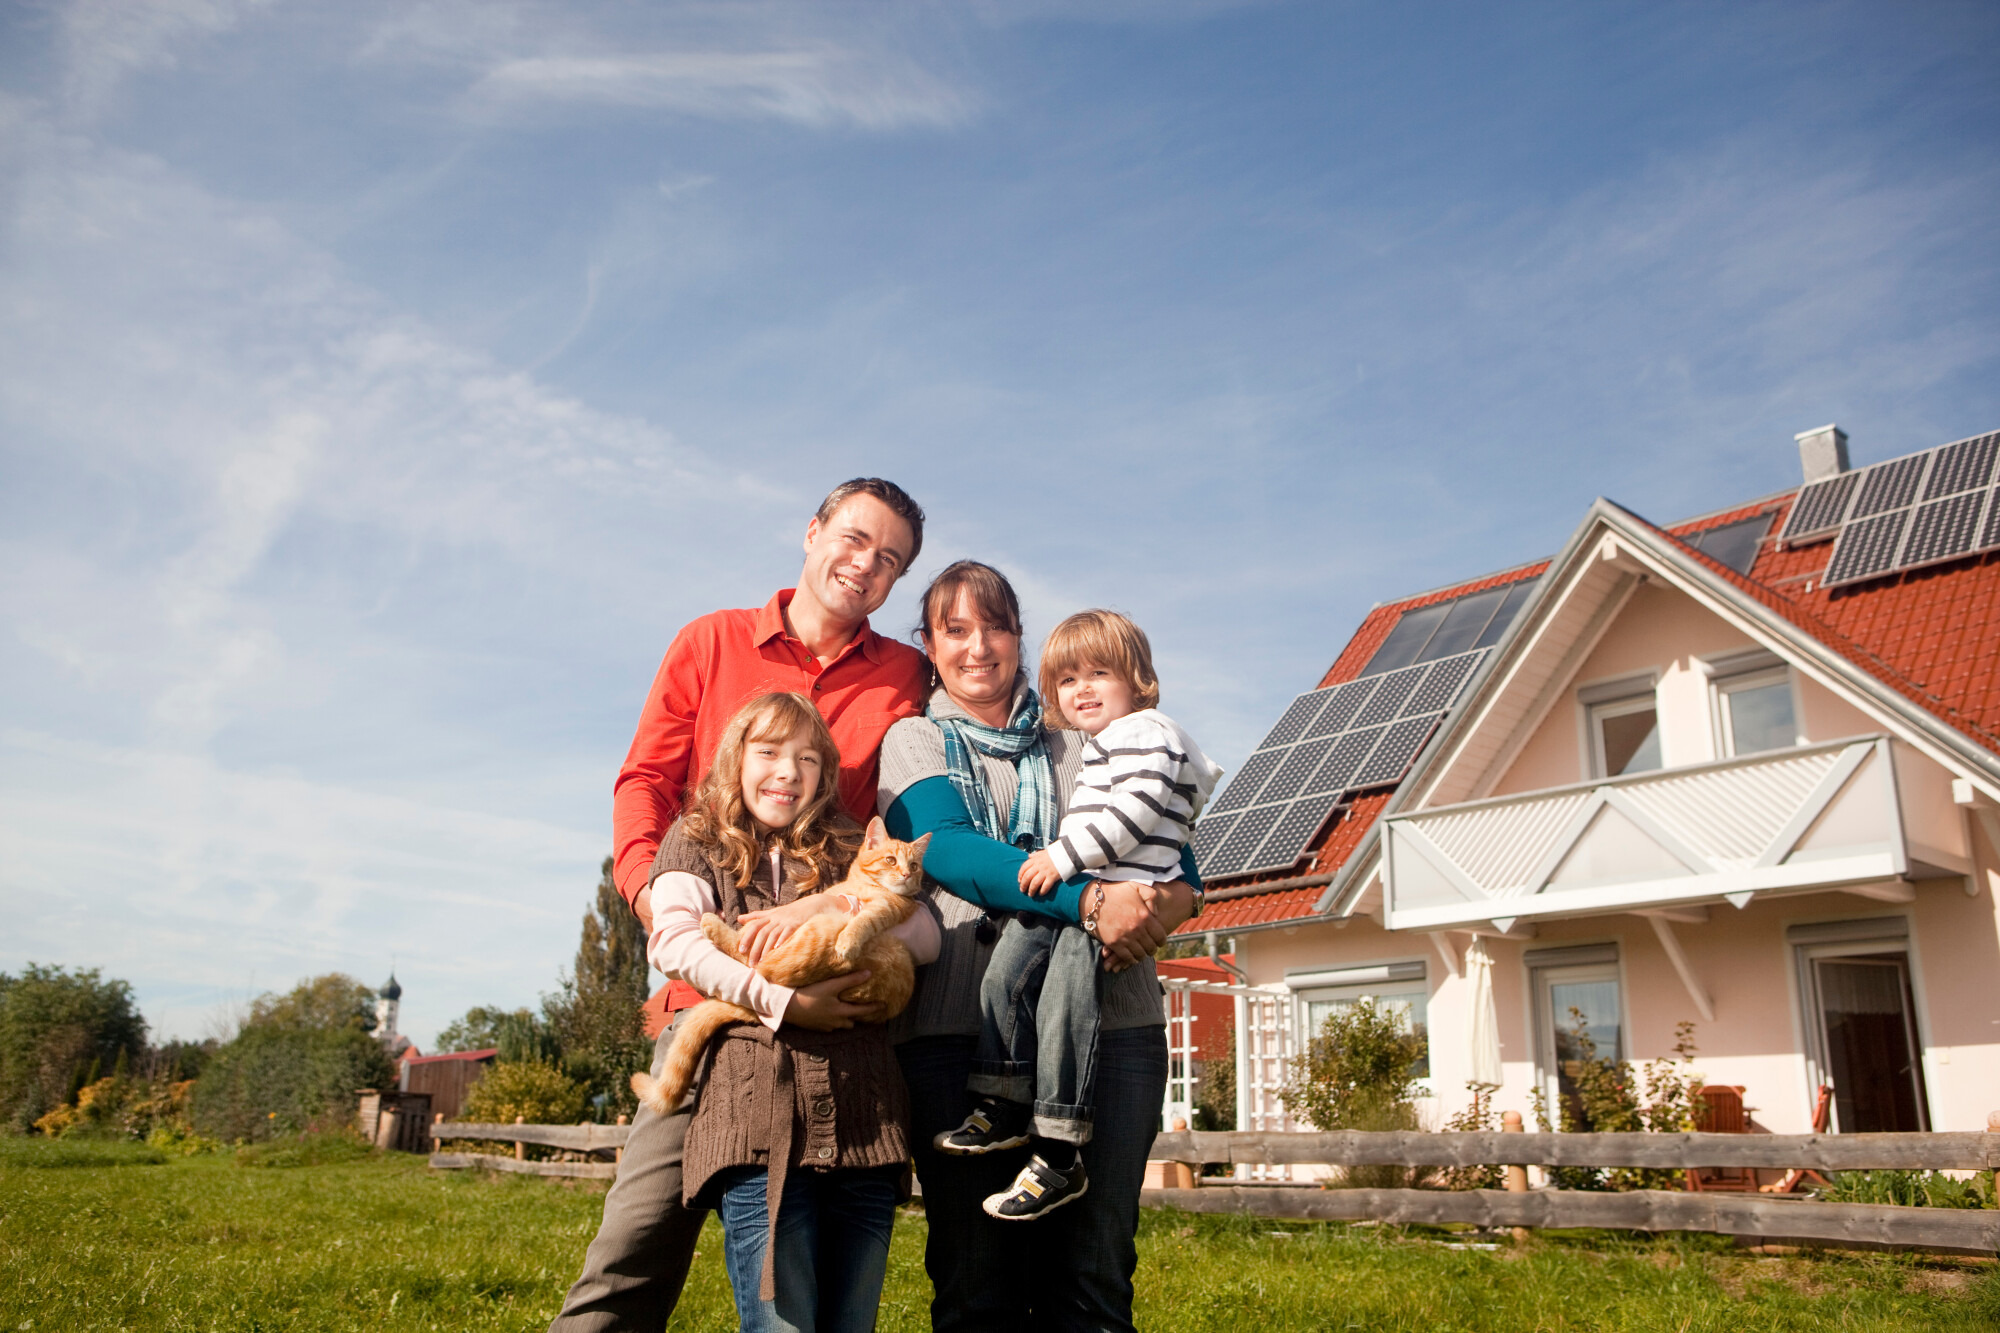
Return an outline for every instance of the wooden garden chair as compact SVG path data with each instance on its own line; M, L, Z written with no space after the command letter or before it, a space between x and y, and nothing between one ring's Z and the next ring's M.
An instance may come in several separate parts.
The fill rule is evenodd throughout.
M1793 1192L1804 1182L1809 1179L1821 1186L1827 1186L1831 1183L1821 1174L1810 1169L1792 1169L1787 1172L1779 1182L1760 1187L1761 1192L1780 1194ZM1812 1122L1812 1131L1817 1134L1826 1133L1829 1128L1832 1092L1830 1085L1821 1085L1818 1091Z

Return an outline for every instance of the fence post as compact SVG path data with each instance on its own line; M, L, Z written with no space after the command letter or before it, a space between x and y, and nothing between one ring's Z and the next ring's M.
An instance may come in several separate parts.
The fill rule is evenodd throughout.
M621 1143L614 1151L614 1162L622 1164L622 1160L624 1149ZM620 1126L624 1126L628 1124L628 1116L621 1114L616 1119L616 1124Z
M517 1139L515 1143L515 1157L517 1161L525 1161L525 1142ZM514 1122L517 1126L525 1123L525 1116L517 1115Z
M1195 1188L1197 1182L1191 1166L1184 1162L1174 1162L1169 1164L1169 1174L1175 1188L1186 1189ZM1185 1117L1175 1116L1170 1127L1175 1132L1185 1132L1188 1128L1188 1123Z
M1504 1187L1507 1192L1523 1193L1529 1191L1525 1165L1509 1164L1504 1166ZM1502 1113L1502 1133L1523 1133L1524 1129L1522 1115L1515 1110ZM1526 1242L1528 1236L1528 1229L1516 1226L1512 1231L1512 1237L1517 1244Z
M2000 1135L2000 1111L1989 1112L1987 1120L1987 1130L1990 1135ZM2000 1204L2000 1169L1996 1169L1993 1173L1993 1180L1996 1197L1996 1204Z

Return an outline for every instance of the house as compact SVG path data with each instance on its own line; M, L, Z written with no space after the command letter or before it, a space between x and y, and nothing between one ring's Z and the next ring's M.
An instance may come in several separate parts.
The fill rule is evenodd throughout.
M400 1061L400 1091L407 1094L424 1094L428 1096L430 1113L448 1120L457 1119L471 1088L495 1062L499 1053L497 1048L423 1056L412 1055Z
M1636 1062L1670 1055L1681 1022L1694 1023L1695 1067L1710 1084L1738 1085L1760 1128L1808 1132L1821 1086L1831 1086L1831 1127L1840 1132L1982 1130L2000 1102L2000 455L1997 432L1855 470L1848 465L1845 435L1832 426L1798 436L1805 474L1800 488L1662 527L1603 499L1590 506L1559 555L1376 607L1313 688L1296 698L1203 814L1195 842L1209 904L1182 932L1232 940L1239 968L1238 1128L1285 1127L1276 1093L1286 1057L1332 1008L1370 995L1428 1031L1425 1117L1434 1126L1465 1105L1482 1054L1474 1039L1476 973L1487 974L1498 1033L1498 1107L1527 1110L1531 1091L1563 1092L1578 1014L1600 1052Z

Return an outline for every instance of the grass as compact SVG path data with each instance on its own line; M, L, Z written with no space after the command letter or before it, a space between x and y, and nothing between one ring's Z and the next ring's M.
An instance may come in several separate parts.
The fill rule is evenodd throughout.
M532 1330L546 1327L574 1275L601 1211L601 1184L428 1170L420 1157L270 1152L256 1170L230 1154L172 1158L135 1145L0 1139L0 1330ZM1141 1231L1140 1327L1268 1333L1292 1330L1671 1330L1991 1330L2000 1326L2000 1275L1989 1265L1874 1255L1758 1259L1705 1236L1639 1241L1598 1234L1546 1235L1523 1249L1448 1249L1445 1234L1147 1212ZM896 1331L928 1328L922 1212L911 1209L898 1224L880 1327ZM709 1223L674 1330L730 1329L736 1326L714 1222Z

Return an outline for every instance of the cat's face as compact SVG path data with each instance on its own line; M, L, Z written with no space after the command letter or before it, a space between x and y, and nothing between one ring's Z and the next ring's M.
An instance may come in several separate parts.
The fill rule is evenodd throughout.
M915 896L922 887L921 864L931 836L927 833L911 843L889 837L880 816L870 819L856 863L856 870L880 890L904 896Z

